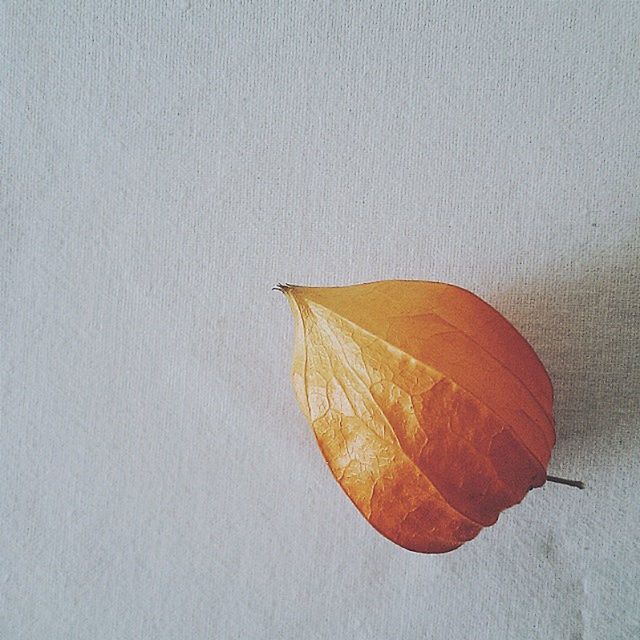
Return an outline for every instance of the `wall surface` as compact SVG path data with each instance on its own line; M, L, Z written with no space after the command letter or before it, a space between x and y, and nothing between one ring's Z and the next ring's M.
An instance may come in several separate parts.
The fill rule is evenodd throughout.
M334 639L614 639L639 637L640 437L640 2L215 2L186 2L3 2L1 145L2 405L0 447L0 637L10 639ZM548 484L502 515L497 524L454 553L434 557L407 552L381 537L360 516L332 479L294 399L289 380L293 332L289 308L270 287L278 281L334 286L390 277L452 281L476 292L510 318L539 352L555 385L558 440L550 471L587 481L584 491Z

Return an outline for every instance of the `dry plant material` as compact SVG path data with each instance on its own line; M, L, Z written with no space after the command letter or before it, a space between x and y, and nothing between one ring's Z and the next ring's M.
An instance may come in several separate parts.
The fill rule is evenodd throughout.
M552 386L545 369L529 344L501 314L469 291L448 284L419 281L384 281L352 286L324 288L281 285L295 317L295 347L292 376L296 395L334 477L368 522L390 540L412 551L434 553L450 551L476 536L482 528L495 523L501 511L521 501L530 489L544 484L551 451L555 441Z

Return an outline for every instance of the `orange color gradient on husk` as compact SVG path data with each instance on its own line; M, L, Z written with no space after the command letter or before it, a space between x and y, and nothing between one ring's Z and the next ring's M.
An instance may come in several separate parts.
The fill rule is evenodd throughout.
M533 349L502 315L471 292L449 284L421 281L384 281L351 286L323 288L282 285L295 317L295 346L292 377L296 395L334 477L365 518L385 537L410 550L429 553L448 552L476 536L482 528L494 524L501 511L521 501L531 488L543 485L555 436L552 408L553 394L549 377Z

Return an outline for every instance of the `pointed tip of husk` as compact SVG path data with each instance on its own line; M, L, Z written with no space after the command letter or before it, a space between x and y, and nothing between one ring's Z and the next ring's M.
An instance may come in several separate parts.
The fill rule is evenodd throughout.
M296 288L296 285L293 285L289 283L279 283L273 287L272 286L272 290L280 291L281 292L286 295L291 294L292 290Z

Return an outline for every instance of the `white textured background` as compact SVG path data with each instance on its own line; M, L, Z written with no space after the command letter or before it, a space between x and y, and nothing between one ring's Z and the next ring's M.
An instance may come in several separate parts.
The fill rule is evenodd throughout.
M2 240L2 421L0 433L0 638L5 639L307 639L603 639L640 637L640 469L640 214L640 2L407 3L242 2L122 3L3 1L2 11ZM356 512L329 474L288 384L293 324L285 300L269 288L278 281L332 285L394 277L446 280L473 289L509 317L540 353L556 385L558 437L550 471L589 483L585 491L550 485L532 493L477 539L447 556L425 556L407 552L382 539Z

